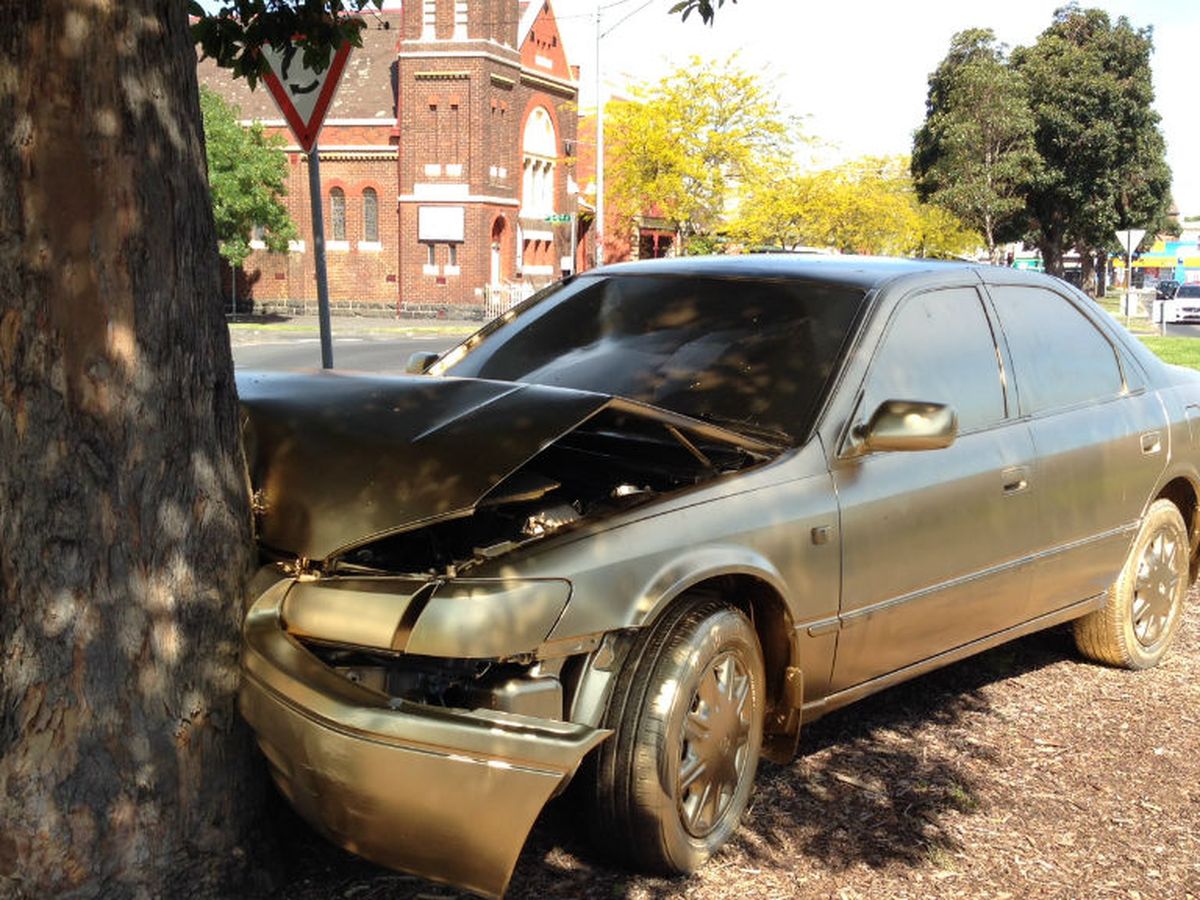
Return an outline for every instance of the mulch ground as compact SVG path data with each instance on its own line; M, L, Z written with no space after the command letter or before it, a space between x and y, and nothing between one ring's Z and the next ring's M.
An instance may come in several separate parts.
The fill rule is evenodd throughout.
M990 898L1200 898L1200 599L1194 590L1177 644L1158 668L1135 674L1081 662L1065 628L1033 635L867 699L804 728L798 757L788 766L761 764L752 808L735 840L696 875L679 879L651 878L619 869L594 856L567 800L554 802L539 819L516 867L509 898L839 898L985 897ZM299 825L292 830L296 869L276 896L290 900L467 897L451 889L377 867L343 853Z

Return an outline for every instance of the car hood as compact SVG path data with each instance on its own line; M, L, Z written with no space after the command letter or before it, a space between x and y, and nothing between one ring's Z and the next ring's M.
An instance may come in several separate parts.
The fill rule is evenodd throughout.
M287 373L242 372L237 375L244 442L260 542L272 551L314 560L324 560L391 533L470 513L489 492L539 451L606 408L618 407L628 416L695 431L763 458L782 448L676 414L602 394L532 384L424 376L376 376L315 371Z

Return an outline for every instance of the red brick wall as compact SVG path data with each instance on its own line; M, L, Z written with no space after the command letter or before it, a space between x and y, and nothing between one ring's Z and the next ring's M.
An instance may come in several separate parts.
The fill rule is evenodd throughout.
M396 314L398 276L396 249L399 243L399 228L396 210L396 166L394 156L387 155L365 158L351 153L321 154L324 229L327 243L326 258L331 308L343 312ZM314 312L317 298L307 158L298 153L289 153L288 205L305 251L280 254L256 250L246 262L239 284L238 296L261 311ZM374 188L377 196L378 250L359 245L364 241L363 189ZM341 188L345 196L346 247L329 246L334 234L329 197L333 188Z

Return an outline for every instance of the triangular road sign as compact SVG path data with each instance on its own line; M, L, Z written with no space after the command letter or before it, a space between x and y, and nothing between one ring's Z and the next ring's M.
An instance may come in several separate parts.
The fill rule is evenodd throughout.
M344 43L335 52L329 66L318 74L304 65L302 52L293 44L282 52L266 44L260 49L269 65L269 70L264 76L264 81L302 149L307 153L315 144L327 111L331 104L351 49L350 43Z

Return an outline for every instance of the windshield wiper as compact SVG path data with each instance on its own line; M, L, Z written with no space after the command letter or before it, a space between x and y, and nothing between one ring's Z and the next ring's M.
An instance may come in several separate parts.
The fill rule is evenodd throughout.
M693 418L730 430L744 436L758 439L773 444L791 446L794 442L794 438L788 433L780 429L740 419L731 418L708 412L692 414Z

